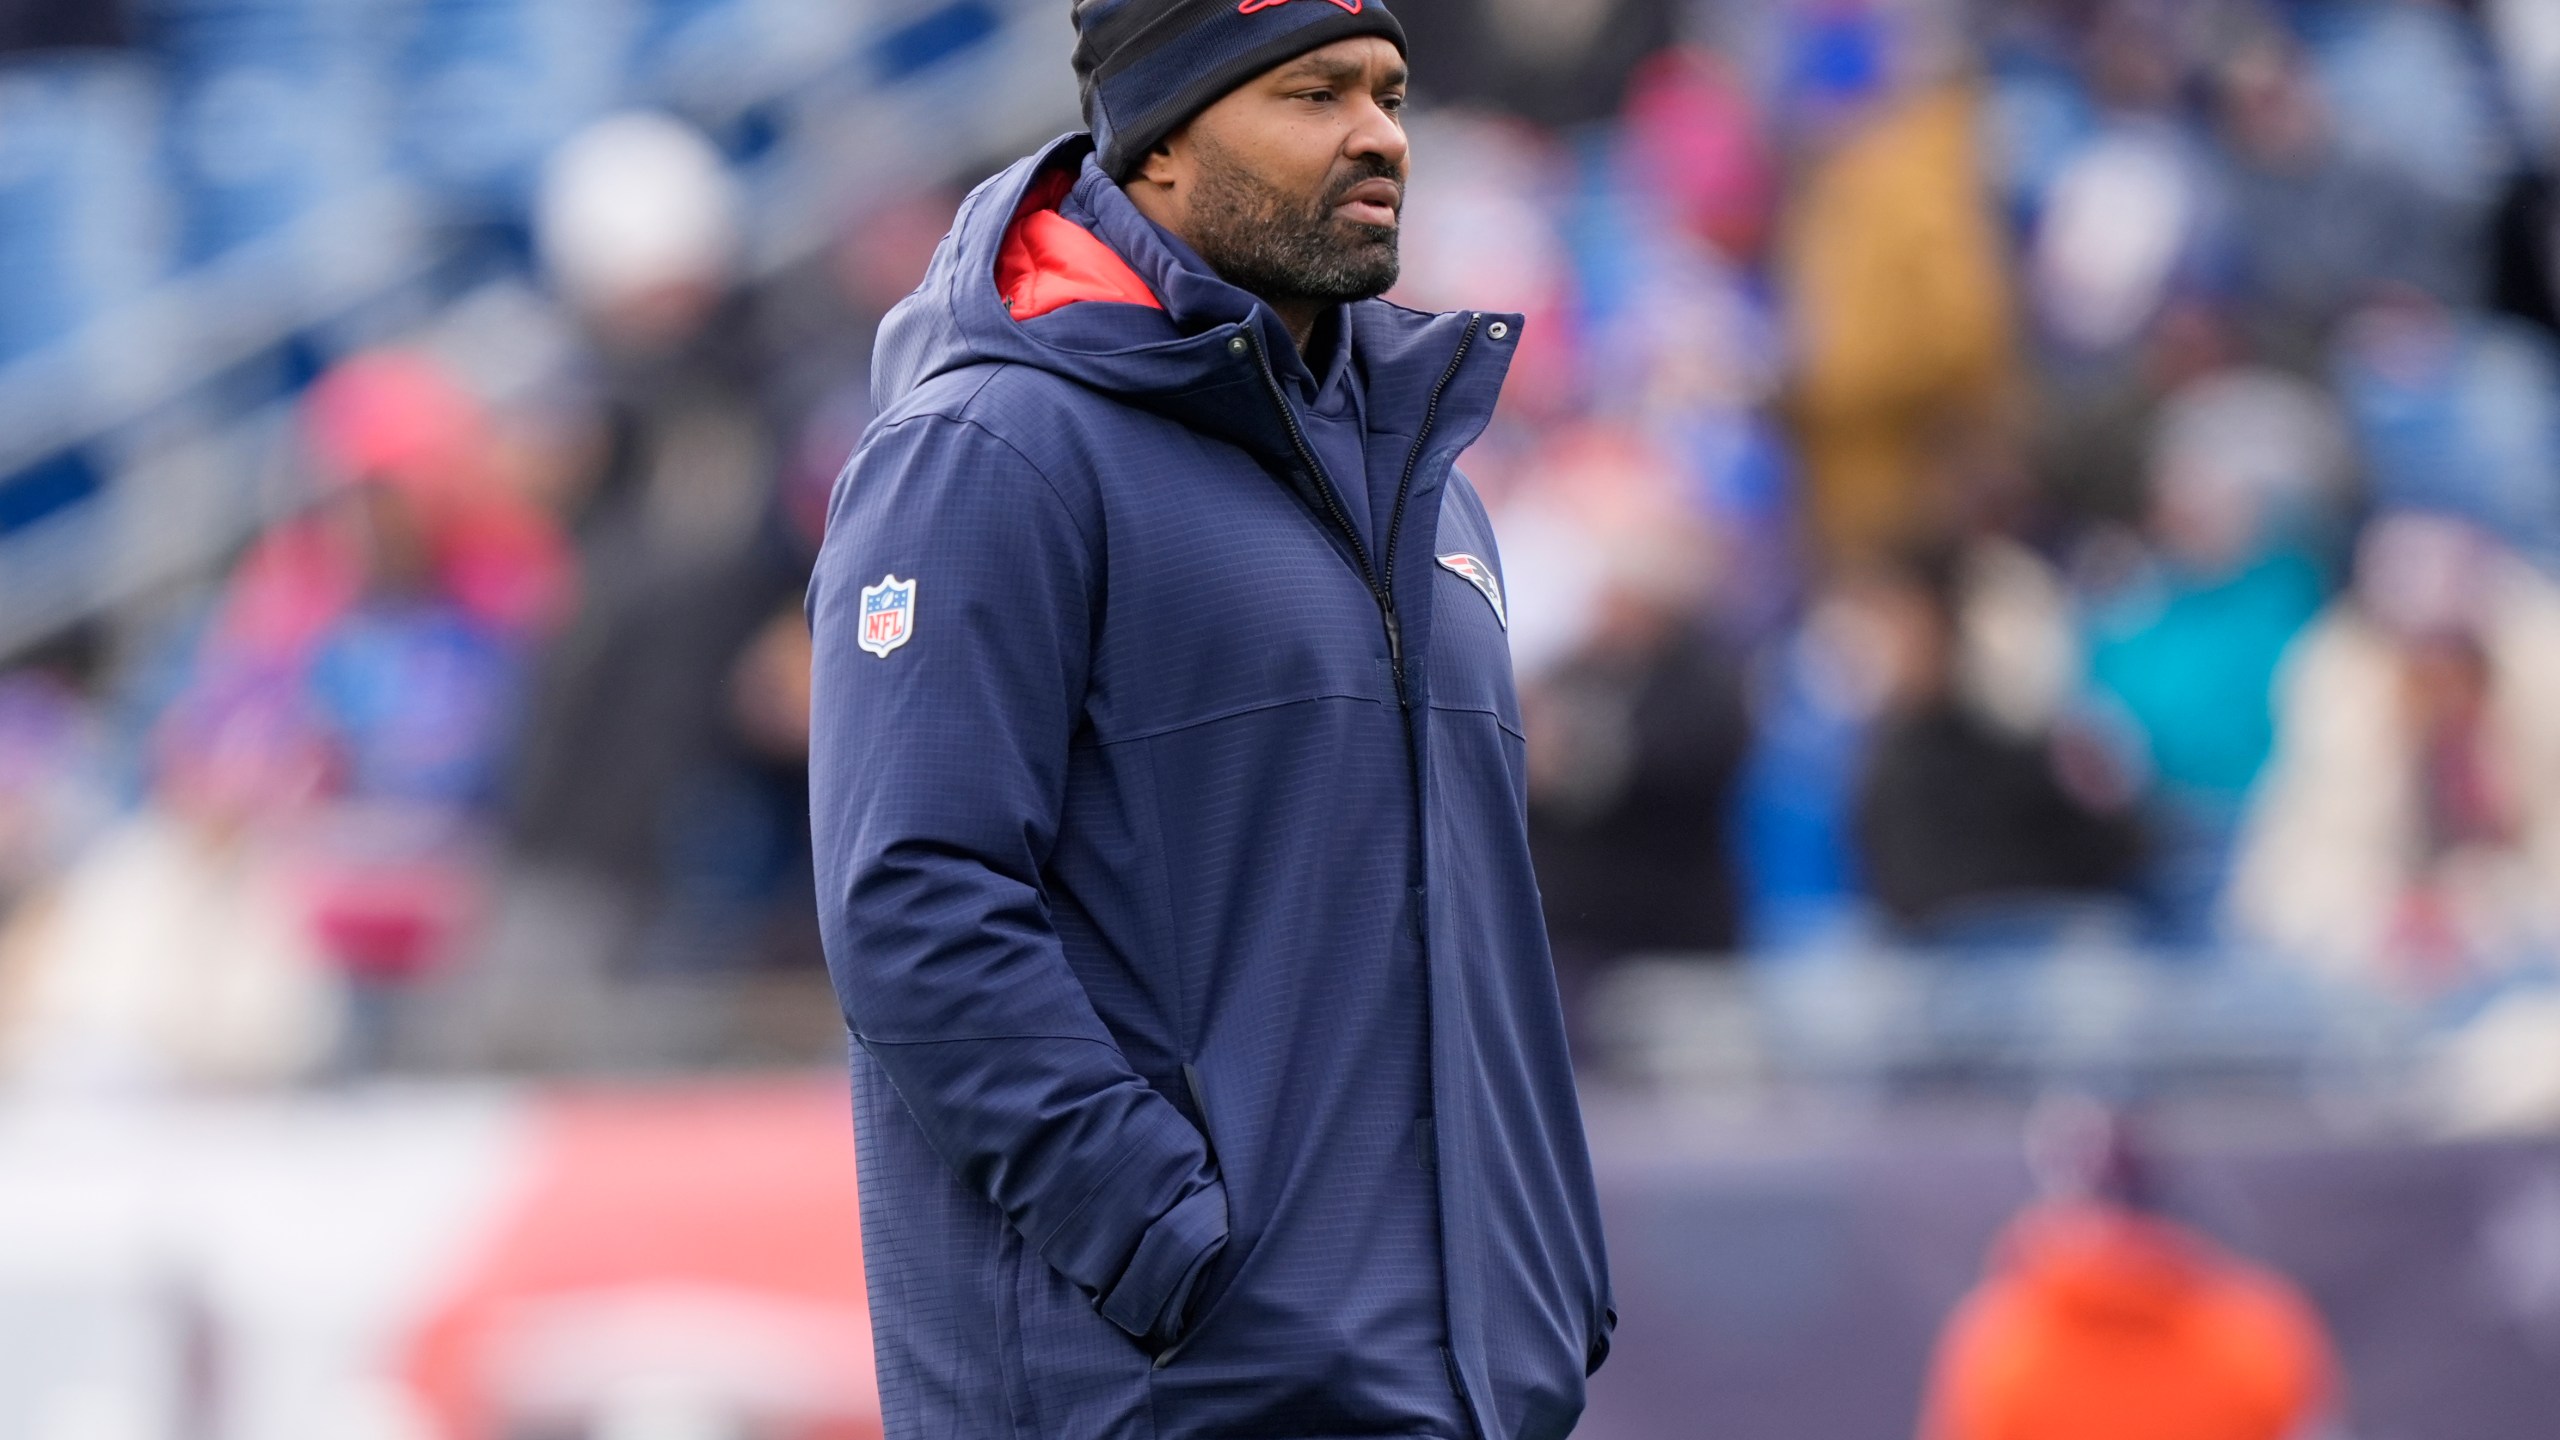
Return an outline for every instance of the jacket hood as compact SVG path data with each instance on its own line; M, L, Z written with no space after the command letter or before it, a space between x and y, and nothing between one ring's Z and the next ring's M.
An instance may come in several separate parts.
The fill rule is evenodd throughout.
M964 201L918 289L895 307L882 325L871 378L875 413L886 414L935 376L978 365L1011 364L1040 369L1268 455L1285 454L1290 443L1283 421L1267 400L1264 368L1297 365L1295 345L1275 311L1229 283L1147 220L1092 159L1091 137L1079 133L1060 137L976 187ZM1356 363L1381 428L1405 430L1439 388L1440 411L1435 431L1453 454L1482 432L1508 366L1510 344L1460 346L1495 323L1516 337L1520 317L1474 312L1428 314L1372 299L1348 306ZM998 281L1011 238L1017 267L1027 242L1017 224L1053 206L1076 213L1144 286L1143 297L1100 260L1080 277L1045 277L1018 317ZM1081 251L1072 237L1050 224L1041 249Z

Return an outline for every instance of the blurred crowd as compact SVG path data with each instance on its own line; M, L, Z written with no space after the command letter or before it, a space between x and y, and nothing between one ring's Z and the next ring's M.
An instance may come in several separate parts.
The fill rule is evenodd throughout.
M295 402L287 454L308 499L248 544L221 578L112 658L90 630L70 632L9 671L5 694L9 1052L25 1076L81 1084L268 1080L407 1067L545 1069L811 1058L833 1045L807 855L805 780L809 640L798 609L829 482L859 431L857 368L833 365L895 296L859 288L864 263L920 272L924 251L893 256L866 236L805 275L744 287L740 197L719 153L695 130L664 114L630 112L595 122L551 156L534 202L530 277L483 284L394 344L361 349L329 366ZM656 1005L616 1004L655 983Z
M1775 957L1845 945L1974 953L2086 942L2296 966L2423 1005L2472 1003L2560 960L2560 72L2560 9L2534 0L1813 0L1538 7L1410 3L1419 102L1399 301L1428 308L1502 305L1530 317L1500 415L1462 463L1496 512L1526 717L1533 844L1568 1002L1631 954ZM0 668L0 1059L22 1080L258 1082L403 1067L537 1068L824 1053L838 1038L817 952L806 831L807 635L797 609L830 482L862 430L870 333L917 277L964 187L1007 156L941 155L935 181L870 194L805 258L764 265L737 149L677 110L607 113L544 152L474 279L380 339L320 358L278 454L302 500L198 585L60 629ZM875 145L931 146L924 123Z
M1614 124L1556 134L1444 115L1424 136L1408 241L1417 302L1524 296L1534 315L1502 424L1469 457L1506 537L1543 887L1566 981L1629 951L1776 951L1871 941L1972 954L2102 934L2163 954L2248 955L2430 1004L2549 969L2560 926L2560 361L2553 298L2554 11L2530 4L2090 2L1973 7L1761 6L1633 69Z

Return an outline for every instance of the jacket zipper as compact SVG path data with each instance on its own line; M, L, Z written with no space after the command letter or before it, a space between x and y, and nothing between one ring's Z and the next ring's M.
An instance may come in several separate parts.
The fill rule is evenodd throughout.
M1299 457L1314 482L1327 517L1349 541L1364 582L1380 612L1400 708L1410 711L1412 703L1405 671L1400 619L1392 595L1393 568L1412 480L1442 399L1470 348L1482 315L1472 314L1447 367L1429 393L1425 413L1399 479L1383 556L1385 579L1372 564L1366 546L1340 503L1335 485L1318 460L1278 380L1258 333L1248 327L1245 332L1262 376Z
M1471 347L1483 315L1473 313L1445 369L1429 393L1425 412L1401 473L1387 535L1386 556L1391 578L1412 479L1436 422L1438 407ZM1465 1384L1450 1344L1441 1346L1451 1388L1474 1435L1481 1438L1488 1433ZM1428 935L1423 920L1424 897L1418 888L1412 899L1417 940L1428 964ZM1435 1193L1441 1183L1436 1151L1436 1119L1424 1122ZM1420 848L1426 831L1422 797L1417 789L1415 812L1415 843ZM1400 655L1396 661L1398 692L1409 710ZM1422 760L1418 751L1410 755L1418 782ZM1445 1212L1435 1214L1435 1227L1445 1228L1446 1219ZM1408 727L1408 748L1414 744Z
M1409 713L1413 707L1404 667L1401 627L1392 592L1393 568L1413 477L1434 425L1443 395L1455 378L1482 321L1482 313L1473 313L1446 368L1429 393L1424 414L1400 476L1383 554L1387 578L1383 585L1364 545L1340 503L1335 487L1317 459L1264 351L1258 333L1246 332L1263 378L1301 460L1313 480L1328 518L1345 535L1382 618L1400 709ZM1476 1437L1487 1434L1449 1345L1440 1347L1452 1389ZM1417 791L1415 819L1418 840L1422 824L1421 799ZM1159 1368L1184 1346L1178 1344L1155 1361ZM1410 753L1414 743L1409 726L1405 739ZM1420 755L1410 756L1419 776ZM1411 903L1421 904L1418 893Z

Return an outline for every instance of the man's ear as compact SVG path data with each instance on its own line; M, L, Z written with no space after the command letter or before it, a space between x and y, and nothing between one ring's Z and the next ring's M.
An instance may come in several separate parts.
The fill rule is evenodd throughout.
M1170 188L1179 181L1183 169L1174 152L1175 136L1168 136L1155 144L1143 157L1133 179L1154 185Z

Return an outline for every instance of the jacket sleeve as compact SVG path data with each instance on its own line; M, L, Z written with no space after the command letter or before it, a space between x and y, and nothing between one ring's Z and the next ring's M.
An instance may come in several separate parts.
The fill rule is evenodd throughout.
M1226 1196L1199 1130L1129 1065L1073 973L1049 914L1043 869L1058 834L1070 745L1082 711L1099 580L1093 546L1057 490L1007 442L969 422L932 415L884 427L868 437L838 484L807 602L814 641L811 798L821 920L831 974L852 1033L885 1073L943 1161L1122 1329L1156 1347L1176 1339L1191 1288L1227 1238ZM904 641L880 654L861 649L863 589L892 577L914 587Z

